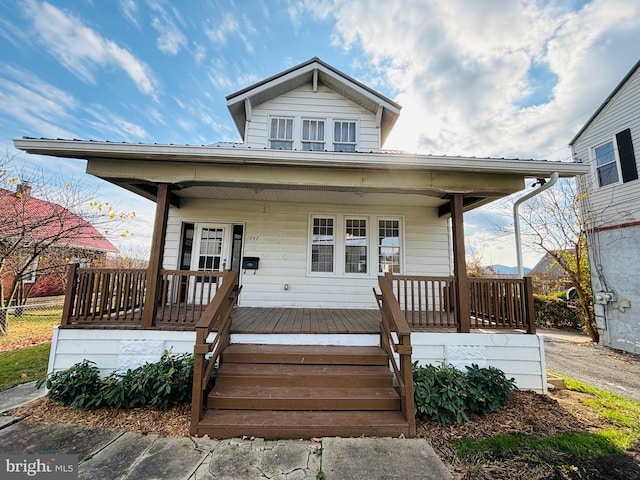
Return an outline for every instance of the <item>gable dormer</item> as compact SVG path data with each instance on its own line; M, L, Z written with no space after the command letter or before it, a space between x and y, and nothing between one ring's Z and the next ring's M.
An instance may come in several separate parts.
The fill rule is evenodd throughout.
M352 152L378 152L389 134L399 115L401 106L318 59L315 58L230 95L226 98L228 107L246 147L291 150L310 150Z

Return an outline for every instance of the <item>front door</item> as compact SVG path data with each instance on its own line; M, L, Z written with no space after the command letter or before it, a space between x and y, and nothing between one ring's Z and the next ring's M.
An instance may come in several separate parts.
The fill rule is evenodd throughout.
M232 226L225 224L197 224L193 253L191 257L191 270L204 271L222 271L230 267L231 255L231 236ZM196 279L190 290L195 289L194 295L189 298L201 299L205 302L209 301L215 291L215 287L211 288L208 283L200 279Z

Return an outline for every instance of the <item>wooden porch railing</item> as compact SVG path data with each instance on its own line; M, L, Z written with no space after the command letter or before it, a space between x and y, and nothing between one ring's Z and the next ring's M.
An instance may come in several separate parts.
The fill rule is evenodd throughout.
M236 287L237 273L226 269L222 275L222 281L212 301L204 311L196 326L196 343L194 347L194 369L190 431L192 435L196 434L198 423L203 413L205 391L214 368L225 348L229 345L231 322L231 311L236 302L241 289ZM217 333L209 343L207 340L214 327L217 327ZM210 354L206 368L205 356Z
M473 278L469 278L471 324L471 328L521 329L525 329L528 333L535 334L536 330L533 303L533 288L531 276L522 279Z
M535 317L533 309L533 295L532 280L529 276L522 279L480 278L468 277L471 319L470 324L471 328L523 329L528 333L535 333ZM455 305L455 277L443 277L392 275L391 279L394 293L398 301L401 311L411 328L416 329L423 327L458 327L458 315Z
M147 289L147 269L102 269L80 268L74 263L69 268L61 326L86 326L125 325L133 327L140 327L145 304ZM212 301L221 282L222 273L179 270L161 270L160 275L161 294L159 298L155 317L151 326L194 328L207 306Z
M457 313L455 309L455 291L454 287L455 277L435 277L400 275L392 275L393 289L405 318L411 327L457 327Z
M380 327L381 345L387 354L399 388L402 414L409 424L409 433L412 438L416 436L416 428L414 406L414 396L412 372L412 361L411 330L401 311L397 298L394 294L391 274L377 277L381 293L378 294L374 291L382 316ZM395 359L398 354L398 360Z

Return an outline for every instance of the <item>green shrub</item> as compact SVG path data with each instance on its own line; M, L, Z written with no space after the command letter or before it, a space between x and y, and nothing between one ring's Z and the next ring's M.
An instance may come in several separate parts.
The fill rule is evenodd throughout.
M61 404L87 408L103 406L107 407L126 408L149 405L163 409L167 409L176 404L189 402L191 398L194 360L192 354L172 355L166 350L158 362L145 364L135 369L121 373L115 371L101 381L94 363L86 360L64 371L52 374L38 384L38 389L44 382L49 390L47 395Z
M418 366L416 361L413 366L414 396L416 413L429 419L443 423L463 422L468 420L467 412L483 414L489 413L497 410L509 401L511 391L516 388L514 379L507 379L502 371L494 367L480 368L475 364L467 368L467 373L463 372L450 365L433 366L433 365Z
M507 379L503 371L491 366L487 368L480 368L474 364L471 367L467 366L466 378L466 407L468 411L480 414L487 414L496 411L509 401L512 389L515 389L515 379Z
M416 412L438 422L447 423L459 422L468 420L465 410L466 393L465 388L465 377L463 373L452 366L443 365L439 366L427 365L419 368L416 361L413 367L414 392Z
M544 296L540 295L534 295L534 309L536 321L536 325L544 327L557 328L566 328L581 329L582 326L579 321L579 317L575 309L568 308L563 293L561 296L555 295Z
M95 406L99 393L101 385L101 381L99 375L99 371L94 362L84 360L66 370L54 373L45 377L37 382L36 387L39 388L44 384L48 390L47 396L53 400L64 405L69 405L74 408L89 408Z

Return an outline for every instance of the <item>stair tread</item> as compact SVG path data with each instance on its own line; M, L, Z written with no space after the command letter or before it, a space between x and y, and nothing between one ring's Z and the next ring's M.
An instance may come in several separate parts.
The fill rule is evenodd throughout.
M400 411L315 411L311 412L303 411L257 410L222 410L208 409L200 421L199 426L245 425L258 426L293 426L297 427L308 426L315 426L358 425L362 426L403 425L408 425Z
M331 355L335 354L344 355L353 355L355 356L364 354L373 355L377 354L386 356L384 350L377 346L344 346L322 345L293 345L271 344L244 344L236 343L228 346L224 352L235 353L255 352L264 353L301 353Z
M388 365L387 355L382 348L371 346L329 346L307 345L233 344L226 348L222 355L222 364L229 362L236 363L315 364L349 364L372 365Z
M392 376L391 371L387 366L379 365L338 365L298 364L294 365L280 364L248 363L233 363L223 363L217 371L217 376L220 377L227 375L242 376L252 376L256 375L265 376L295 376L299 375L312 376L322 376L326 375L333 376Z
M398 393L391 387L279 387L224 385L216 388L209 393L209 398L231 397L236 398L286 399L298 398L331 399L343 398L350 399L375 398L399 398Z

